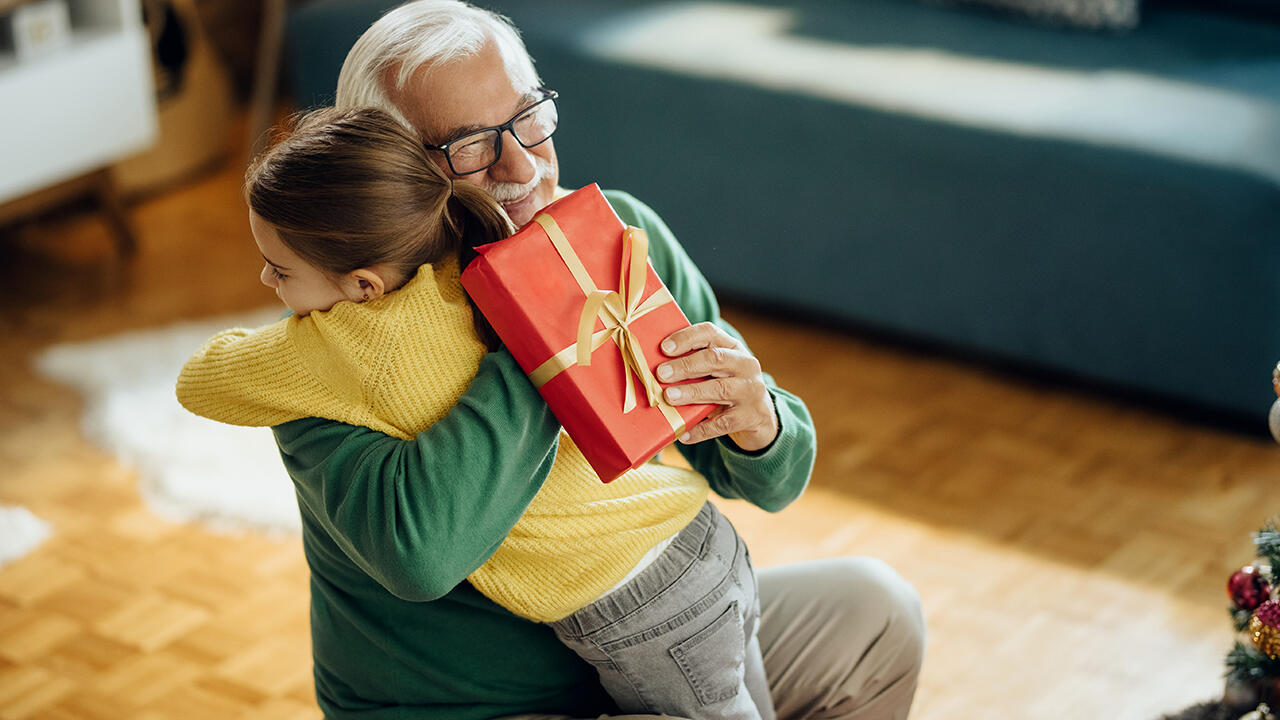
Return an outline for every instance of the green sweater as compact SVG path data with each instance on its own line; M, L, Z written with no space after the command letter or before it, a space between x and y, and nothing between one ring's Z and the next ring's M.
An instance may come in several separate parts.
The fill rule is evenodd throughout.
M475 380L448 415L413 440L401 440L369 429L316 418L296 420L273 428L285 465L295 484L302 524L304 549L311 571L311 619L317 699L327 718L373 720L425 719L468 720L522 713L554 713L591 716L614 709L590 666L560 644L548 627L516 616L479 594L464 580L494 552L546 478L555 455L560 426L510 355L500 350L483 357ZM779 511L802 493L811 471L816 448L813 426L803 402L767 379L782 430L773 445L758 453L744 453L724 439L676 447L719 495L747 500L768 511ZM605 194L623 221L648 231L651 263L692 323L711 321L738 337L722 319L710 287L660 218L646 206L623 192Z

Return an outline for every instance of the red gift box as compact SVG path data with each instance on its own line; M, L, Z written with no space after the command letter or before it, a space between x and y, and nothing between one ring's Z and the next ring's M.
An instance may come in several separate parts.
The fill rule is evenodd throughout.
M716 408L715 404L673 406L665 402L653 371L665 358L659 347L662 340L690 324L648 262L645 231L624 226L595 183L553 202L510 238L476 248L479 255L462 274L460 281L604 483L654 457L677 436Z

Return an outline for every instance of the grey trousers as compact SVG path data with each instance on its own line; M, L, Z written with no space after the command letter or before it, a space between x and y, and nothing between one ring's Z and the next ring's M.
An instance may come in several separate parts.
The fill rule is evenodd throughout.
M779 720L904 720L910 709L923 656L925 625L916 590L884 562L870 558L832 558L761 569L757 573L761 607L758 634L769 688ZM521 715L518 720L575 720L566 716ZM612 716L613 720L652 720L655 716Z
M663 713L702 720L775 720L756 631L759 611L757 583L746 546L727 519L709 502L650 565L627 583L562 620L549 624L563 643L596 668L603 686L621 710L632 713Z

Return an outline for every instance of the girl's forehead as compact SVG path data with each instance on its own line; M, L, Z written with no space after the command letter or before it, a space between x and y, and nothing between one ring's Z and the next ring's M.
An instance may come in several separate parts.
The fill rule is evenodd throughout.
M269 263L280 269L296 270L306 264L288 245L284 243L275 227L255 213L250 209L250 228L255 241L264 259Z

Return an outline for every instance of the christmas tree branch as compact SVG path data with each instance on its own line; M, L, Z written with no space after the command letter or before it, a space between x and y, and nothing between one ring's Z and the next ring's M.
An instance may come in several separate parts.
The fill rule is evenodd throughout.
M1252 610L1237 608L1233 608L1230 610L1232 617L1236 632L1243 632L1247 627L1252 615Z
M1248 684L1276 677L1280 672L1280 660L1270 658L1257 650L1238 641L1226 657L1227 672L1226 676L1230 682L1236 682L1242 684Z

